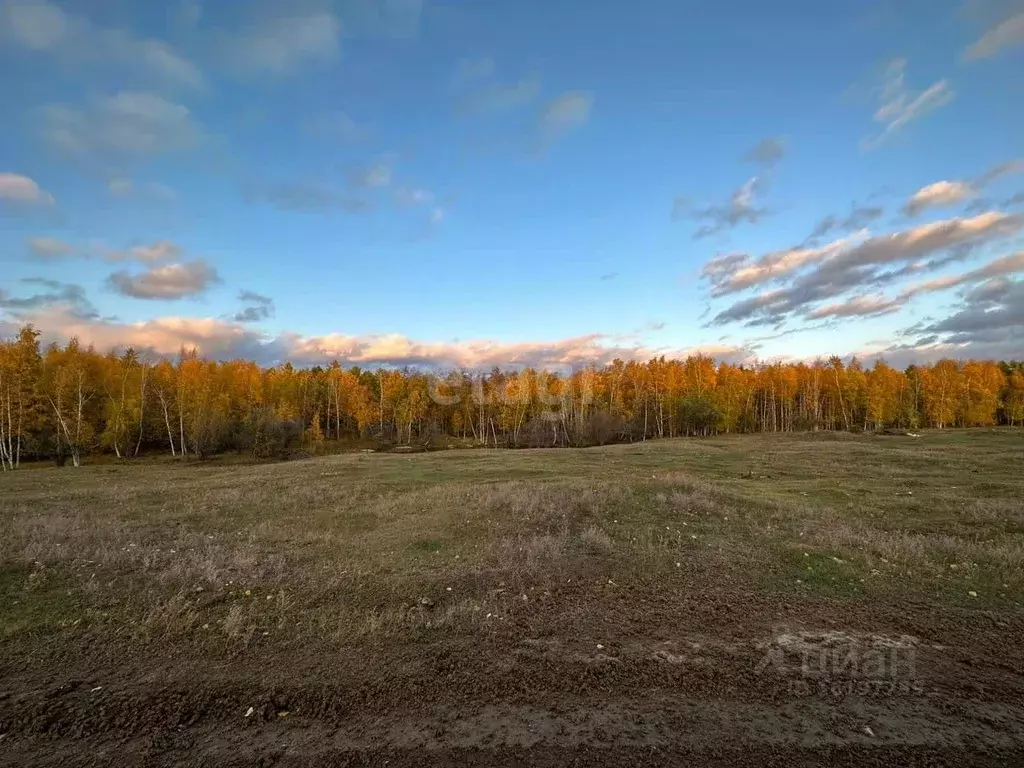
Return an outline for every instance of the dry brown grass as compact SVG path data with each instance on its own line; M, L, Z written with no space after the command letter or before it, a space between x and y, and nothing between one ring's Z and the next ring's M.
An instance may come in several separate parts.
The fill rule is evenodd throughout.
M154 465L34 470L4 475L0 535L5 643L29 642L40 633L114 634L140 644L166 643L170 637L199 644L251 644L258 641L352 643L384 638L414 638L426 632L486 633L495 622L512 622L554 633L614 605L616 589L639 589L656 601L718 584L761 592L816 591L860 600L911 594L944 601L973 599L1019 607L1024 586L1024 493L1009 458L1020 448L1021 432L1007 431L928 436L912 444L868 438L763 436L554 451L481 451L403 456L342 455L279 465Z

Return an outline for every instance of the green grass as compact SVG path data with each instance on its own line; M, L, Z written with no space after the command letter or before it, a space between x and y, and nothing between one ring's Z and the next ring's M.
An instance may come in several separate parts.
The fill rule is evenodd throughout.
M174 641L209 648L240 643L358 643L370 638L421 642L425 631L477 637L500 616L507 626L557 634L610 614L643 627L644 618L622 596L639 594L644 611L668 610L681 594L723 589L782 600L818 599L896 603L907 598L947 606L1018 610L1024 599L1024 486L1024 431L1003 429L929 432L919 439L831 434L728 436L574 450L463 450L412 455L342 454L284 464L180 464L166 461L8 473L1 478L0 581L3 642L15 647L47 635L70 645L99 637L142 646ZM429 626L408 608L425 595L439 604Z

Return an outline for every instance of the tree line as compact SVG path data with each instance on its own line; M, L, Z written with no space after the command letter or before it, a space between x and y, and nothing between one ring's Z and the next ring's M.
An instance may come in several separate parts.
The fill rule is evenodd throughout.
M79 466L86 456L102 453L125 459L159 451L184 459L237 451L259 459L319 453L329 442L440 447L454 442L501 447L581 446L658 438L738 432L850 431L1024 424L1024 363L949 360L897 370L880 360L868 369L855 359L846 365L838 356L809 363L727 364L702 356L592 366L557 374L532 368L439 374L411 369L344 367L337 362L303 369L286 364L266 368L246 359L220 363L183 349L175 360L146 358L133 349L105 354L71 341L41 348L38 331L27 325L12 339L0 342L0 464L8 471L29 460L50 459Z

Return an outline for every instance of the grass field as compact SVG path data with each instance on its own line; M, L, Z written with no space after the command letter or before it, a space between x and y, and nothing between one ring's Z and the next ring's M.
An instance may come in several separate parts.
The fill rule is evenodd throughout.
M733 436L580 449L339 455L289 463L256 465L151 463L21 471L0 476L0 762L26 764L525 765L835 764L868 765L1007 764L1024 743L1024 430L927 431L920 438L828 434Z

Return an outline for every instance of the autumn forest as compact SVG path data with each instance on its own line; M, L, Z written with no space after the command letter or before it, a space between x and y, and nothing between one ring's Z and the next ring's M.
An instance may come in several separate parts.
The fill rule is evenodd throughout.
M79 465L88 455L107 454L123 459L162 452L182 459L231 452L267 459L318 453L331 443L394 446L441 447L453 443L499 447L581 446L667 437L737 432L940 428L1024 424L1024 363L944 360L899 371L880 361L869 367L835 357L823 362L732 365L701 356L633 362L616 361L604 368L589 367L559 374L530 369L436 373L413 370L345 368L336 361L325 367L297 368L289 364L266 368L249 361L215 362L183 349L176 360L148 359L133 350L104 354L77 344L41 346L37 330L26 325L14 339L0 343L0 459L6 471L34 459Z

